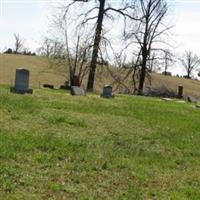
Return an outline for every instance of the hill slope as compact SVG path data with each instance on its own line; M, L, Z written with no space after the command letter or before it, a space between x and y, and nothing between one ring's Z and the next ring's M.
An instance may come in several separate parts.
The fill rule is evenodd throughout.
M175 102L164 102L158 99L133 96L118 96L112 100L103 99L95 95L89 95L85 97L73 97L61 91L39 90L35 90L33 95L22 95L10 94L9 89L0 88L0 165L0 199L38 199L130 199L200 199L200 156L200 126L199 122L200 111L188 104L182 104Z
M43 57L37 57L18 55L4 55L0 54L0 84L13 84L15 72L16 68L22 67L30 69L31 75L30 80L31 86L37 88L44 83L49 83L53 84L57 87L62 84L63 84L66 79L67 75L64 73L57 72L49 67L49 63L47 59ZM173 77L165 76L158 74L152 74L152 84L155 86L159 86L164 85L171 89L176 90L179 84L182 84L184 87L184 91L186 95L191 95L200 98L200 81L193 80L189 80L182 78ZM103 85L112 83L112 79L105 70L104 73L100 74L97 73L97 77L96 81L95 88L99 93ZM86 83L86 80L83 82Z

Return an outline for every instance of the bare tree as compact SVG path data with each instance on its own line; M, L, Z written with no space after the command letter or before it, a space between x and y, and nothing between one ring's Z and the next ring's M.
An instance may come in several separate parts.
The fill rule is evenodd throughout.
M16 54L20 52L22 49L24 44L24 40L18 35L20 34L14 34L15 42L15 47L14 51Z
M76 40L74 47L70 46L72 47L69 46L69 41L67 33L67 30L65 30L65 34L66 52L66 57L68 68L69 66L70 84L72 86L76 85L81 85L84 77L85 77L86 73L88 73L88 62L91 52L91 47L89 38L87 37L82 36L81 33L77 35L78 36L74 39Z
M192 77L192 73L200 66L200 60L198 56L191 51L187 51L183 54L182 58L179 59L187 73L185 77L190 79Z
M63 55L64 53L64 44L56 38L53 38L45 37L43 40L41 47L37 50L40 55L48 57L58 57Z
M141 21L135 25L134 23L134 30L127 34L127 38L130 38L134 41L131 43L136 44L136 43L139 45L139 49L137 55L138 59L136 65L137 65L137 69L139 72L139 81L137 91L138 94L141 95L143 94L143 89L145 80L148 75L149 77L149 71L148 64L149 60L154 59L156 59L150 56L155 55L151 52L154 51L161 50L160 46L156 48L156 43L161 42L163 42L162 41L160 37L171 27L166 27L163 23L163 21L165 17L168 10L167 3L163 0L139 0L138 7L138 11L141 16ZM135 27L137 27L136 29L135 31Z
M134 13L134 8L135 8L133 4L134 1L130 0L125 2L122 0L120 4L120 2L118 2L118 7L114 7L111 2L110 4L105 0L98 0L94 2L96 5L84 13L81 14L81 16L84 16L84 21L83 19L82 24L85 24L89 22L89 21L96 20L95 30L94 37L93 45L92 56L89 68L89 73L87 85L87 90L89 91L93 91L94 85L95 76L98 58L99 54L100 44L101 43L103 26L104 18L108 18L113 20L116 16L116 15L121 16L125 19L124 20L125 22L127 18L135 20ZM70 3L67 7L66 11L67 9L74 3ZM97 9L97 15L96 13L94 14L95 9L96 11Z
M40 52L49 57L50 62L49 69L58 72L63 76L69 81L71 86L77 85L81 85L85 76L87 75L88 71L88 64L91 59L91 49L92 45L91 44L92 40L91 33L85 26L78 26L79 22L77 22L76 18L71 17L71 13L66 12L64 16L62 12L58 12L52 19L51 24L49 32L50 36L46 37L43 44L42 48L40 48Z
M163 60L164 58L164 70L163 74L166 75L168 74L168 70L171 64L173 64L175 61L174 56L169 49L164 49L166 50L163 50L164 55Z
M44 56L49 57L52 51L51 39L48 38L44 38L44 40L42 44L42 45L38 50L39 53Z

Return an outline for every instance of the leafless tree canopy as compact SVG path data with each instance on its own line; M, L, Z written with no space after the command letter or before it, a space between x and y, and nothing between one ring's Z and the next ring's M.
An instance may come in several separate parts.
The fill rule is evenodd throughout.
M63 72L63 76L69 81L71 86L78 84L80 85L88 72L88 64L91 59L91 47L92 47L91 43L92 39L91 34L89 30L86 26L79 26L79 21L70 13L66 12L64 16L62 12L58 12L52 19L51 24L50 36L44 38L41 48L38 50L41 55L49 57L50 62L48 71L50 70L57 71L61 75Z
M19 34L14 34L15 43L15 47L14 52L17 53L18 53L23 49L24 41L20 36Z
M108 71L114 80L125 87L124 81L131 77L135 92L142 95L145 80L147 77L151 82L150 75L157 61L158 57L156 52L161 49L160 42L162 42L161 37L169 28L164 25L164 19L168 9L165 0L130 0L117 2L113 3L108 0L88 0L87 3L72 1L63 7L62 8L62 13L55 21L62 37L62 44L64 44L65 56L69 68L71 84L73 81L73 77L79 75L77 69L83 69L83 66L87 66L87 70L83 73L88 75L87 90L89 91L93 91L96 70L98 63L108 63L107 60L114 65L117 61L118 70L120 74L121 79L107 67ZM121 35L120 45L120 50L115 49L114 36L107 33L111 30L116 28L112 25L117 21L121 21L117 30ZM51 54L52 45L50 45L48 40L44 42L44 50L47 55ZM127 73L122 79L122 73L123 75L125 70ZM108 57L110 53L112 56Z
M164 0L139 0L137 6L138 10L138 14L141 15L140 19L141 19L138 23L134 24L134 29L129 32L126 36L126 38L131 40L131 44L139 46L136 54L138 58L136 63L135 64L137 67L138 72L139 70L139 78L138 89L137 87L138 94L143 94L143 90L145 79L148 75L148 72L151 71L148 67L148 65L149 61L155 59L155 58L151 57L155 55L153 52L161 49L160 45L161 41L161 36L171 27L168 27L164 26L163 21L168 9L167 4Z
M186 51L182 57L181 59L180 57L180 62L181 62L183 66L186 71L187 75L186 73L186 78L191 78L192 74L200 65L200 60L198 56L191 51Z
M99 55L100 45L101 47L102 36L103 26L105 18L112 20L113 20L117 17L123 17L125 24L127 19L136 20L137 20L134 15L134 8L133 1L126 1L126 2L122 0L120 4L120 2L118 2L115 7L112 3L109 3L109 1L103 0L96 0L98 1L93 1L94 5L89 9L85 12L81 13L79 17L82 17L81 25L83 25L93 22L91 21L95 21L95 30L93 38L94 38L93 43L93 47L91 60L89 69L89 73L87 86L87 90L89 91L93 91L95 76L96 68ZM71 3L66 6L66 14L69 10L69 9L76 1L73 3ZM92 2L91 0L87 2Z
M175 62L174 55L169 51L171 50L165 50L164 53L164 68L165 76L168 70L169 66Z
M43 56L50 57L59 57L64 55L64 44L56 38L51 38L45 37L43 40L41 47L38 49L38 53Z

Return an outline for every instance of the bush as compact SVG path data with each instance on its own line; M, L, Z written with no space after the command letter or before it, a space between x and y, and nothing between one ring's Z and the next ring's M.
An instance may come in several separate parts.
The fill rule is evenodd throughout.
M13 52L11 48L9 48L3 53L6 54L12 54Z
M161 73L163 74L161 75L172 76L172 73L170 72L165 71Z

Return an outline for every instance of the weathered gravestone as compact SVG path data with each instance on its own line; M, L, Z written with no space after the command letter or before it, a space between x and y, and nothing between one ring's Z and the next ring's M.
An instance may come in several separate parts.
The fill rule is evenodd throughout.
M103 87L103 94L102 92L101 97L108 98L113 98L114 96L112 93L112 87L108 85L107 85Z
M76 86L72 86L70 90L71 91L71 95L76 96L85 96L86 95L84 89L80 87Z
M198 100L194 97L190 96L187 97L188 102L193 103L197 103Z
M11 88L11 92L22 94L27 93L32 94L33 90L29 88L29 70L18 68L20 69L16 69L15 80L15 86Z

